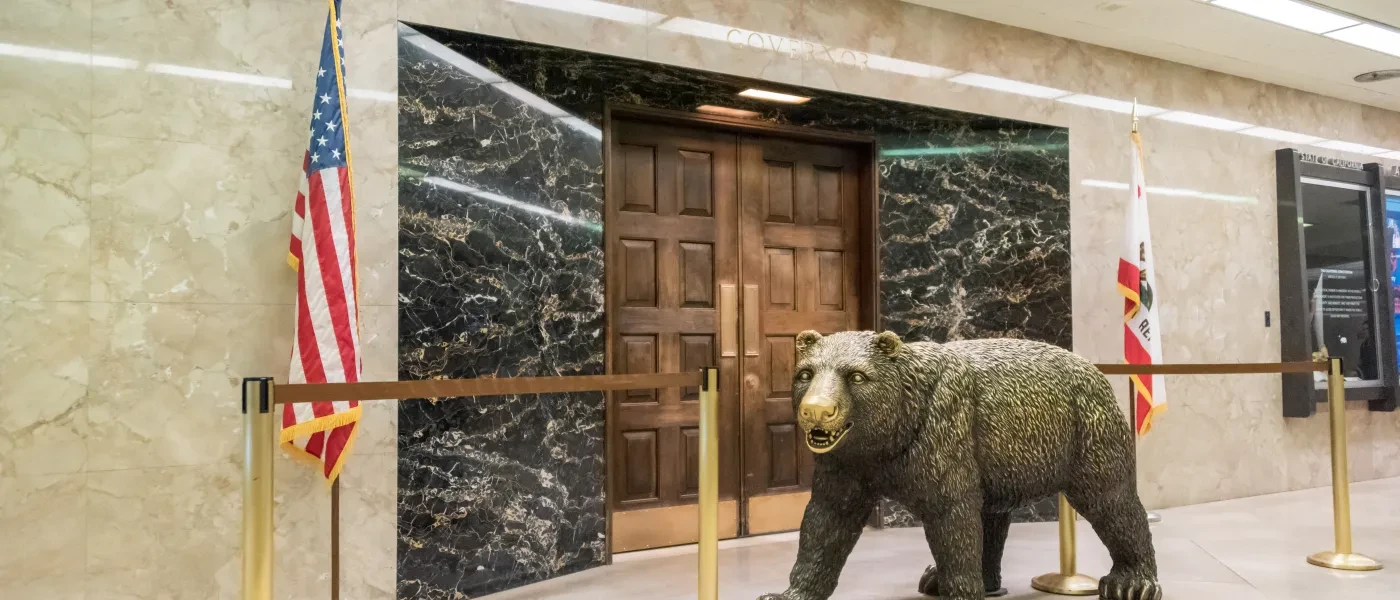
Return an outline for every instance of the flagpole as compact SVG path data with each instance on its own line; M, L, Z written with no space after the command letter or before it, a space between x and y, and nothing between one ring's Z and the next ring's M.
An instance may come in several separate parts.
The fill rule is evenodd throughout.
M1137 426L1136 393L1131 378L1128 383L1128 396L1131 420L1129 421L1134 430L1133 437L1135 461L1135 477L1138 472L1137 466L1140 462L1139 457L1140 453L1139 450L1140 446L1139 442L1141 438L1136 431ZM1157 523L1161 521L1161 516L1157 513L1148 510L1147 515L1147 519L1149 523ZM1134 485L1138 485L1135 480Z
M1137 405L1136 401L1137 395L1131 378L1128 383L1128 395L1131 425L1134 430L1133 436L1135 463L1135 476L1138 471L1136 467L1139 462L1140 436L1137 431ZM1136 137L1139 133L1138 99L1134 96L1131 116L1132 120L1131 127L1131 134ZM1155 512L1147 511L1147 519L1149 523L1156 523L1161 521L1161 516Z
M340 600L340 481L338 477L331 486L331 510L330 555L331 565L330 569L331 585L331 600Z

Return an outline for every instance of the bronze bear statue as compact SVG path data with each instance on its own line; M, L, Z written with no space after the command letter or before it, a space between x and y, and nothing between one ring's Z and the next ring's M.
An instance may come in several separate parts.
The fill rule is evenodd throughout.
M905 344L894 333L848 332L825 336L808 330L798 335L793 397L807 446L816 454L811 498L802 520L798 555L787 592L765 595L759 600L825 600L832 595L842 568L879 498L897 499L922 521L935 564L922 577L919 592L952 600L970 600L1001 592L1001 561L1012 509L1061 491L1091 525L1112 556L1112 571L1100 580L1099 597L1112 600L1160 600L1162 594L1146 513L1136 491L1134 441L1108 381L1092 364L1071 352L1043 343L1011 339Z

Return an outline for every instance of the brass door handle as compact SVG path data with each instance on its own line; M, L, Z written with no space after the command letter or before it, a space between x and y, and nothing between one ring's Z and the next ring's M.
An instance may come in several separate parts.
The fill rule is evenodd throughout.
M738 293L736 284L720 284L720 318L721 324L720 337L721 357L738 357Z
M752 357L760 356L759 323L759 289L757 285L744 285L744 327L745 331L744 342L745 356Z

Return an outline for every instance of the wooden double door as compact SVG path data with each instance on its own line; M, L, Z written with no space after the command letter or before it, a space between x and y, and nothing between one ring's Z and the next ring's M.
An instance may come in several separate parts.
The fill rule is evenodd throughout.
M810 492L812 457L795 422L791 392L796 334L808 328L829 333L858 328L861 317L863 261L860 211L866 163L861 148L650 122L614 119L610 128L605 217L608 328L611 373L689 372L708 365L720 368L720 528L724 538L797 529ZM698 388L614 392L609 405L609 499L612 551L622 552L695 542L698 534Z

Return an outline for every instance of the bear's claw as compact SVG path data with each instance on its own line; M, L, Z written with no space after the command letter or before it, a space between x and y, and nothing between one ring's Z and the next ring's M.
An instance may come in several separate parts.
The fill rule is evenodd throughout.
M1160 583L1147 578L1127 576L1118 576L1110 574L1100 579L1099 592L1100 598L1104 600L1162 600L1163 592Z
M936 579L936 566L929 566L925 570L920 579L918 590L921 594L932 597L939 597ZM1008 594L1008 589L1001 587L991 588L990 586L985 592L985 597L991 598L1004 596Z

